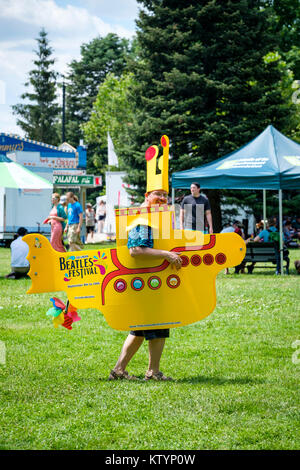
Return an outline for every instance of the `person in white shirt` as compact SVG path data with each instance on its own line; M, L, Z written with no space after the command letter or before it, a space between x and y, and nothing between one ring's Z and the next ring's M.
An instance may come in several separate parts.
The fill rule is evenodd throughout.
M11 279L18 279L26 276L30 268L29 262L26 258L29 252L29 248L27 244L21 238L26 235L28 231L24 227L20 227L17 232L17 238L12 242L10 247L11 249L11 264L12 272L5 277Z

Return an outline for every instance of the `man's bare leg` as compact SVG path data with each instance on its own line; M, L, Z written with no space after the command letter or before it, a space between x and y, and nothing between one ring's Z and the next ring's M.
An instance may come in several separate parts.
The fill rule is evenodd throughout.
M165 338L157 338L155 339L149 340L149 364L147 373L150 373L155 374L159 372L160 361L164 347L165 343Z
M126 339L124 343L122 348L121 353L115 366L113 370L118 373L123 373L125 370L128 364L134 355L138 350L143 342L144 338L144 337L140 336L136 336L129 334Z

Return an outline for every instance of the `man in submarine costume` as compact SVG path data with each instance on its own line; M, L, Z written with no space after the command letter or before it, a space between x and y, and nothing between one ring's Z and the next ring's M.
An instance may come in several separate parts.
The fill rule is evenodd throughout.
M126 366L137 351L145 338L149 341L149 366L144 379L169 380L159 371L159 365L166 338L169 334L169 328L187 325L198 321L212 313L216 304L215 278L220 270L240 264L246 253L245 243L241 237L234 233L205 235L201 232L175 229L174 207L167 205L168 180L169 140L165 134L161 139L163 154L159 157L159 149L155 144L146 150L147 172L147 192L142 206L116 210L117 247L112 249L92 250L64 253L54 251L46 238L37 234L26 235L23 239L28 243L30 249L28 257L30 264L29 275L33 281L28 293L66 291L68 299L67 307L58 299L52 298L53 306L50 312L55 327L61 325L72 330L72 323L80 319L76 313L77 309L96 308L103 313L107 322L112 328L130 331L117 362L110 374L110 379L136 379L126 371Z

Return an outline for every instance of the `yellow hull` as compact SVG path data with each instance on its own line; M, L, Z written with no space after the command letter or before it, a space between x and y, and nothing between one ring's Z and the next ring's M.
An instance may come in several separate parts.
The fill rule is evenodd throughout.
M232 233L204 235L198 231L198 240L190 241L191 232L171 229L168 238L162 238L160 228L158 237L154 242L154 247L180 253L183 258L182 268L176 272L165 259L132 258L126 245L127 239L118 240L118 248L62 253L54 251L46 238L37 234L26 235L23 239L29 246L30 275L33 284L27 293L55 292L64 291L72 305L79 309L96 308L102 312L111 327L120 330L154 329L178 327L196 322L206 317L214 310L216 303L215 279L220 270L240 264L246 253L245 243L239 235ZM159 213L157 221L144 221L154 227L162 221L160 217L171 216L169 209L163 213ZM140 215L127 218L126 225L131 227L134 222L141 223Z

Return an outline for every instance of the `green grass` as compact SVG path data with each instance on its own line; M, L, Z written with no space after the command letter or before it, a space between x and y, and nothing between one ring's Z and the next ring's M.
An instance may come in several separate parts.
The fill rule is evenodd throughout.
M299 422L299 380L300 364L292 363L293 342L300 338L299 321L300 278L292 267L290 276L274 276L274 270L254 271L254 275L219 275L217 279L217 308L207 319L188 327L172 329L164 351L161 367L165 373L176 378L173 383L131 382L108 382L107 377L119 354L126 333L112 330L97 310L81 311L82 320L70 332L63 328L55 330L45 314L50 306L50 294L25 295L31 281L27 279L15 281L2 278L9 270L10 252L2 247L0 251L0 340L5 342L7 354L6 365L0 365L1 390L0 429L0 449L7 449L225 449L300 449ZM145 342L129 366L129 371L143 378L147 363L147 346ZM291 251L292 260L300 257L300 250Z

